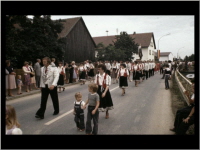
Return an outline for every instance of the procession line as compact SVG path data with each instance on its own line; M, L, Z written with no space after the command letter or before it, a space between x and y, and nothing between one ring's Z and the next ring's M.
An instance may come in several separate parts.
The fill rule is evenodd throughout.
M73 112L74 109L73 109L69 111L54 119L44 124L45 125L49 125L53 123L67 115ZM116 89L120 87L118 86L110 90L110 92L115 90Z

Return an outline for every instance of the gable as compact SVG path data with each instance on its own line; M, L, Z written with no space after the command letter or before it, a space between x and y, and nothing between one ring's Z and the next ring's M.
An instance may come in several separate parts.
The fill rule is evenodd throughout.
M61 20L64 28L63 29L61 32L61 33L58 34L58 38L66 37L75 26L78 22L78 21L82 21L83 25L90 37L94 45L95 48L96 46L96 44L91 36L91 35L88 30L82 18L83 17L78 17L76 18L62 19Z

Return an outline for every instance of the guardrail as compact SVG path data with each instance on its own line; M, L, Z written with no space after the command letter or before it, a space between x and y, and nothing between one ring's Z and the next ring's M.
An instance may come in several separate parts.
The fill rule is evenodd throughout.
M184 99L189 106L189 101L187 97L185 96L184 92L187 91L189 92L189 96L190 95L194 94L192 92L192 83L185 77L180 73L178 68L177 66L175 73L175 78L179 88L181 92Z

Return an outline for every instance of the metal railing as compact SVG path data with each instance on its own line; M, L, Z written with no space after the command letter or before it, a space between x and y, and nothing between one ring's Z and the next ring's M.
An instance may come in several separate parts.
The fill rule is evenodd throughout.
M179 68L177 66L175 73L175 78L177 82L178 85L183 97L184 97L184 99L189 106L189 101L187 97L184 93L186 91L188 91L190 96L193 94L192 91L192 83L185 77L179 72Z

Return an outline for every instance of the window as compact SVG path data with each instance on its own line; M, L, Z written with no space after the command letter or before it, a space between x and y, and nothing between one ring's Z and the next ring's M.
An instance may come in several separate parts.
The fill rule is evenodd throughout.
M151 50L149 50L149 55L151 55Z

